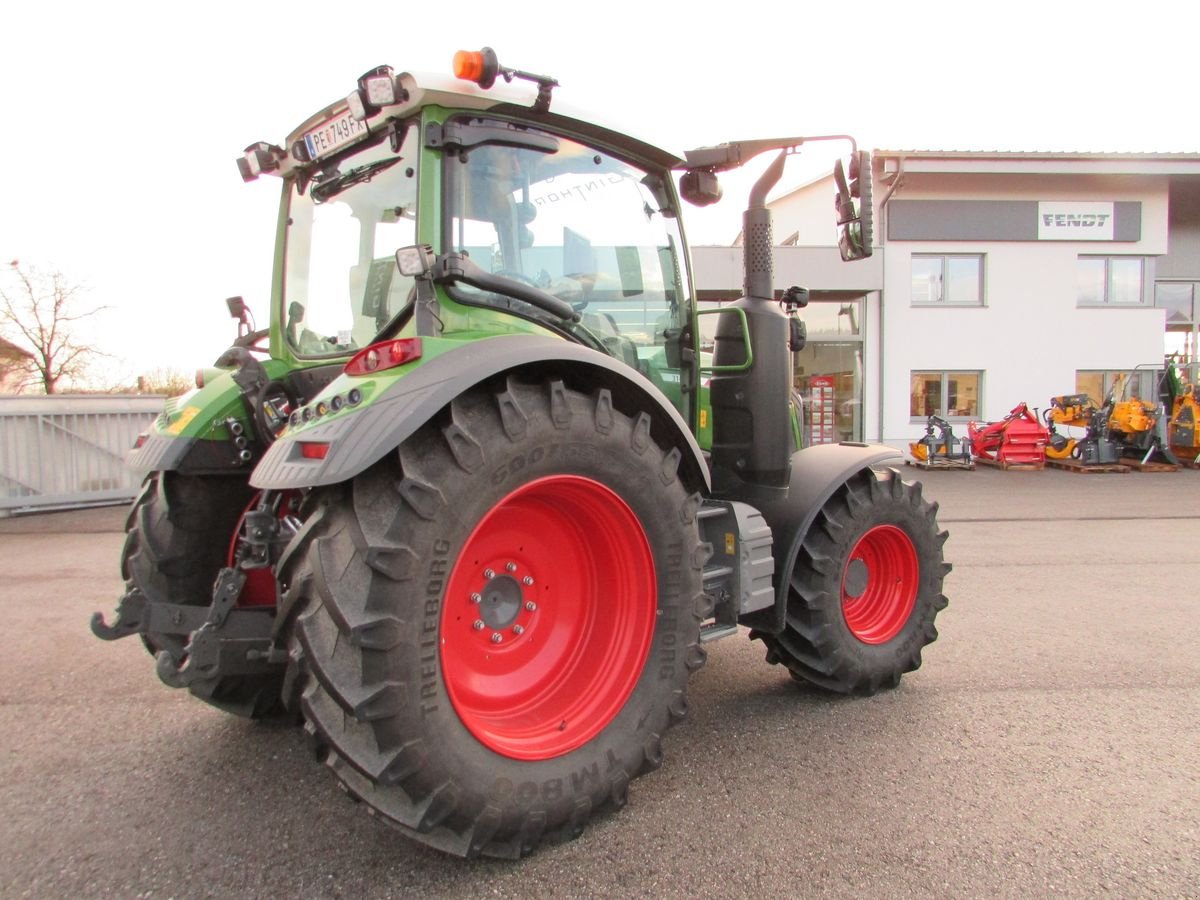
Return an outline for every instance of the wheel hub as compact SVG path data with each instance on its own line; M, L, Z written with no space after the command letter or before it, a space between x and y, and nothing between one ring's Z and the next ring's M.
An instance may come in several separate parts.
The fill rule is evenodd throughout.
M844 592L847 598L856 599L862 596L868 585L870 578L870 573L866 563L860 557L851 560L847 568L844 583Z
M480 617L488 628L495 630L509 629L515 622L523 606L523 596L519 582L510 575L499 575L490 580L481 593L480 608Z

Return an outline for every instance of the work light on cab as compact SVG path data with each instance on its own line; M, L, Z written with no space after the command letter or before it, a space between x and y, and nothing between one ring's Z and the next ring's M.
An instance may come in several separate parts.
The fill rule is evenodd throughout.
M285 158L285 153L280 147L264 142L257 142L246 148L242 157L237 160L239 171L245 183L256 180L259 175L279 170L281 161Z
M363 349L348 362L344 370L345 374L356 376L369 375L404 365L420 358L422 354L421 338L403 338L379 342Z
M357 90L347 96L347 103L354 118L362 122L381 108L405 101L408 97L407 92L401 87L390 66L379 66L359 77Z

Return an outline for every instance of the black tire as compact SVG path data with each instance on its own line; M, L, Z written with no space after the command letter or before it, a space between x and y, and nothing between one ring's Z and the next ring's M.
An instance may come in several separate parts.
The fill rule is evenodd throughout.
M284 693L300 709L328 764L348 792L417 841L457 856L521 857L544 840L577 837L596 810L625 805L630 780L660 766L665 730L686 716L686 678L704 663L698 627L711 606L700 585L708 545L701 545L697 523L698 495L689 496L677 473L680 453L653 440L649 415L627 416L614 408L608 390L587 397L556 382L533 385L509 381L467 393L390 456L345 485L329 489L279 567L291 626L289 684ZM595 654L554 650L558 625L589 609L596 614L568 645L594 647ZM614 570L639 569L648 589L640 593L609 583L605 609L592 606ZM540 502L562 530L503 520L507 510L541 514ZM508 691L528 681L527 718L517 725ZM636 550L644 546L654 566L599 566ZM613 707L594 716L581 704L592 696L607 696ZM578 486L582 497L616 499L593 511L570 494ZM610 661L610 672L586 671L593 655ZM631 533L605 531L628 511ZM503 678L486 673L494 654L507 667ZM646 624L614 635L608 626L641 621ZM486 539L499 535L493 573ZM508 657L486 643L498 634ZM570 574L591 566L600 578ZM571 707L560 723L555 701ZM496 573L510 559L512 576ZM610 646L642 650L607 653Z
M778 635L756 632L751 635L765 641L769 663L786 665L793 677L842 694L868 695L898 685L902 675L920 667L922 649L937 638L935 616L948 605L941 586L951 566L943 561L943 545L948 535L937 530L935 505L923 500L919 484L905 483L896 472L865 470L856 474L825 503L801 545L790 580L786 628Z
M120 569L128 590L138 588L150 601L201 606L211 605L214 582L220 569L225 566L234 531L254 492L243 478L190 476L173 472L149 473L127 519ZM188 687L193 695L227 712L256 719L281 713L282 668L278 674L255 676L229 676L197 681ZM174 634L148 633L142 639L152 655L166 649L177 661L182 658L186 638Z

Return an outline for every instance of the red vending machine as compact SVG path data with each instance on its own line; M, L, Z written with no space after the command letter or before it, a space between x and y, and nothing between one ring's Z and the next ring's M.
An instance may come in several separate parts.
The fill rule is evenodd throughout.
M834 379L830 376L813 376L809 382L811 394L810 420L811 426L810 440L812 445L836 442L834 392Z

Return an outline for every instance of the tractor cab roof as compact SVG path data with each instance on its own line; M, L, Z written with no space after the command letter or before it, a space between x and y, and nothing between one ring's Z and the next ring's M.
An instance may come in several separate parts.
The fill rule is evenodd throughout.
M595 142L667 168L679 167L681 158L614 129L567 113L549 111L551 79L540 79L536 100L528 89L511 85L511 77L485 87L472 81L442 75L403 73L393 76L390 67L379 67L361 77L356 91L316 112L288 135L284 147L265 142L252 143L237 162L244 180L250 181L262 174L287 175L296 170L310 169L373 137L395 120L408 118L428 106L484 112L521 120L530 125L560 127ZM515 77L541 78L517 72Z

